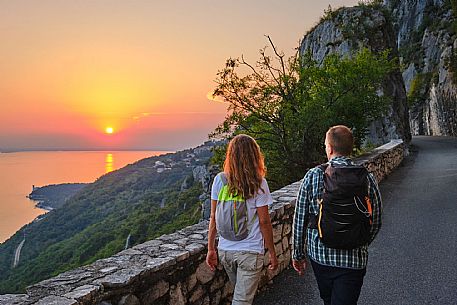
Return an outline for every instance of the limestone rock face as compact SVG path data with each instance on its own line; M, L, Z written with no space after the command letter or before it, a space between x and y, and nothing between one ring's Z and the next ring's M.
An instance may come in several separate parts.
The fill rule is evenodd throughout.
M343 8L332 13L306 35L302 41L300 48L300 54L310 52L314 60L321 64L326 55L336 53L345 56L350 56L363 47L367 48L374 52L378 52L389 49L394 57L397 53L396 36L389 17L383 11L365 6L360 7ZM392 101L388 115L382 119L374 122L370 128L367 140L372 143L377 144L385 143L392 139L402 139L408 143L411 137L406 93L404 83L400 71L389 73L379 93L389 96Z
M207 220L209 219L210 215L211 204L210 200L211 194L212 181L219 171L219 167L214 165L208 164L210 165L203 165L194 167L193 172L193 176L195 181L199 181L201 184L203 189L203 193L199 197L200 202L201 200L202 206L202 219Z
M454 24L456 12L453 12L449 1L439 0L404 0L400 1L387 0L383 3L391 11L396 33L396 40L402 65L405 69L402 74L410 101L410 121L412 134L457 136L457 110L456 97L457 89L457 73L451 71L450 66L451 58L456 56L457 44L456 28Z

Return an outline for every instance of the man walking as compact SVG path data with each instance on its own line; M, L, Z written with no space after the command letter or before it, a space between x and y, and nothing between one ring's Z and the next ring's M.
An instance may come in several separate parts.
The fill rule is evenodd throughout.
M317 281L321 297L326 305L353 305L357 304L366 271L368 255L368 245L373 241L381 226L381 198L378 186L374 177L363 168L354 164L349 157L352 151L354 142L351 130L345 126L339 125L331 128L326 132L325 149L329 163L310 169L305 176L299 190L295 210L293 229L293 250L292 263L295 270L302 276L306 267L304 247L308 255Z

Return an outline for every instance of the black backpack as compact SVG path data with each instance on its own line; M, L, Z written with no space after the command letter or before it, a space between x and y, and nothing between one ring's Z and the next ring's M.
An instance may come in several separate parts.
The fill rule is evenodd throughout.
M324 244L328 247L338 249L353 249L369 243L372 220L372 211L371 204L368 194L368 171L364 166L351 165L323 164L318 167L324 171L324 187L323 198L319 200L319 211L318 215L311 215L309 220L308 227L318 229L319 237Z

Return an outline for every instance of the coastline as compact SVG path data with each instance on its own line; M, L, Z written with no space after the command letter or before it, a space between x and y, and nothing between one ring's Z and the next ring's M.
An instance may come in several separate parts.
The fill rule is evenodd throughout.
M33 192L28 195L24 196L30 200L35 202L35 207L41 209L48 211L48 212L54 209L54 208L45 204L46 200L40 199L34 199L34 197L32 194Z
M47 206L43 204L45 202L40 201L36 201L35 207L45 210L48 212L53 210L55 208L53 208L49 206ZM41 216L41 215L37 217L37 218ZM32 198L31 200L33 200Z
M35 207L49 211L59 207L65 203L67 199L72 196L88 184L89 183L60 183L58 184L51 184L43 186L32 186L33 189L31 193L26 196L29 200L36 202Z
M143 151L109 152L113 154L111 161L106 159L107 152L66 152L43 151L35 152L14 152L9 148L0 146L0 168L2 168L2 177L0 181L0 196L2 196L2 204L0 208L2 212L2 232L0 232L0 240L6 241L25 225L31 222L40 215L45 215L53 209L57 208L53 202L39 202L43 199L39 197L32 201L26 196L33 191L32 186L44 186L52 184L64 184L70 181L78 181L91 183L106 173L107 169L115 170L142 159L165 153L156 151ZM60 199L62 192L51 192L58 196L51 196L52 201L62 202ZM60 200L52 200L56 197Z

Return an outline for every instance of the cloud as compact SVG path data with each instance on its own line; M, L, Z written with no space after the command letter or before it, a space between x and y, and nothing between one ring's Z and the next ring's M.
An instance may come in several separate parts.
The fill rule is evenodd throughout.
M226 104L228 103L221 97L219 96L214 96L212 91L209 91L206 96L208 100L221 103Z
M163 112L145 113L141 113L132 117L133 120L137 121L153 116L162 116L160 117L167 116L174 116L176 117L181 116L179 117L188 116L192 116L209 115L213 115L220 116L221 114L225 114L225 111L224 113L220 112L212 112L198 111L192 112L194 111L189 111L187 112Z
M133 117L131 118L134 120L139 120L139 119L147 117L153 114L154 113L144 112L140 114Z

